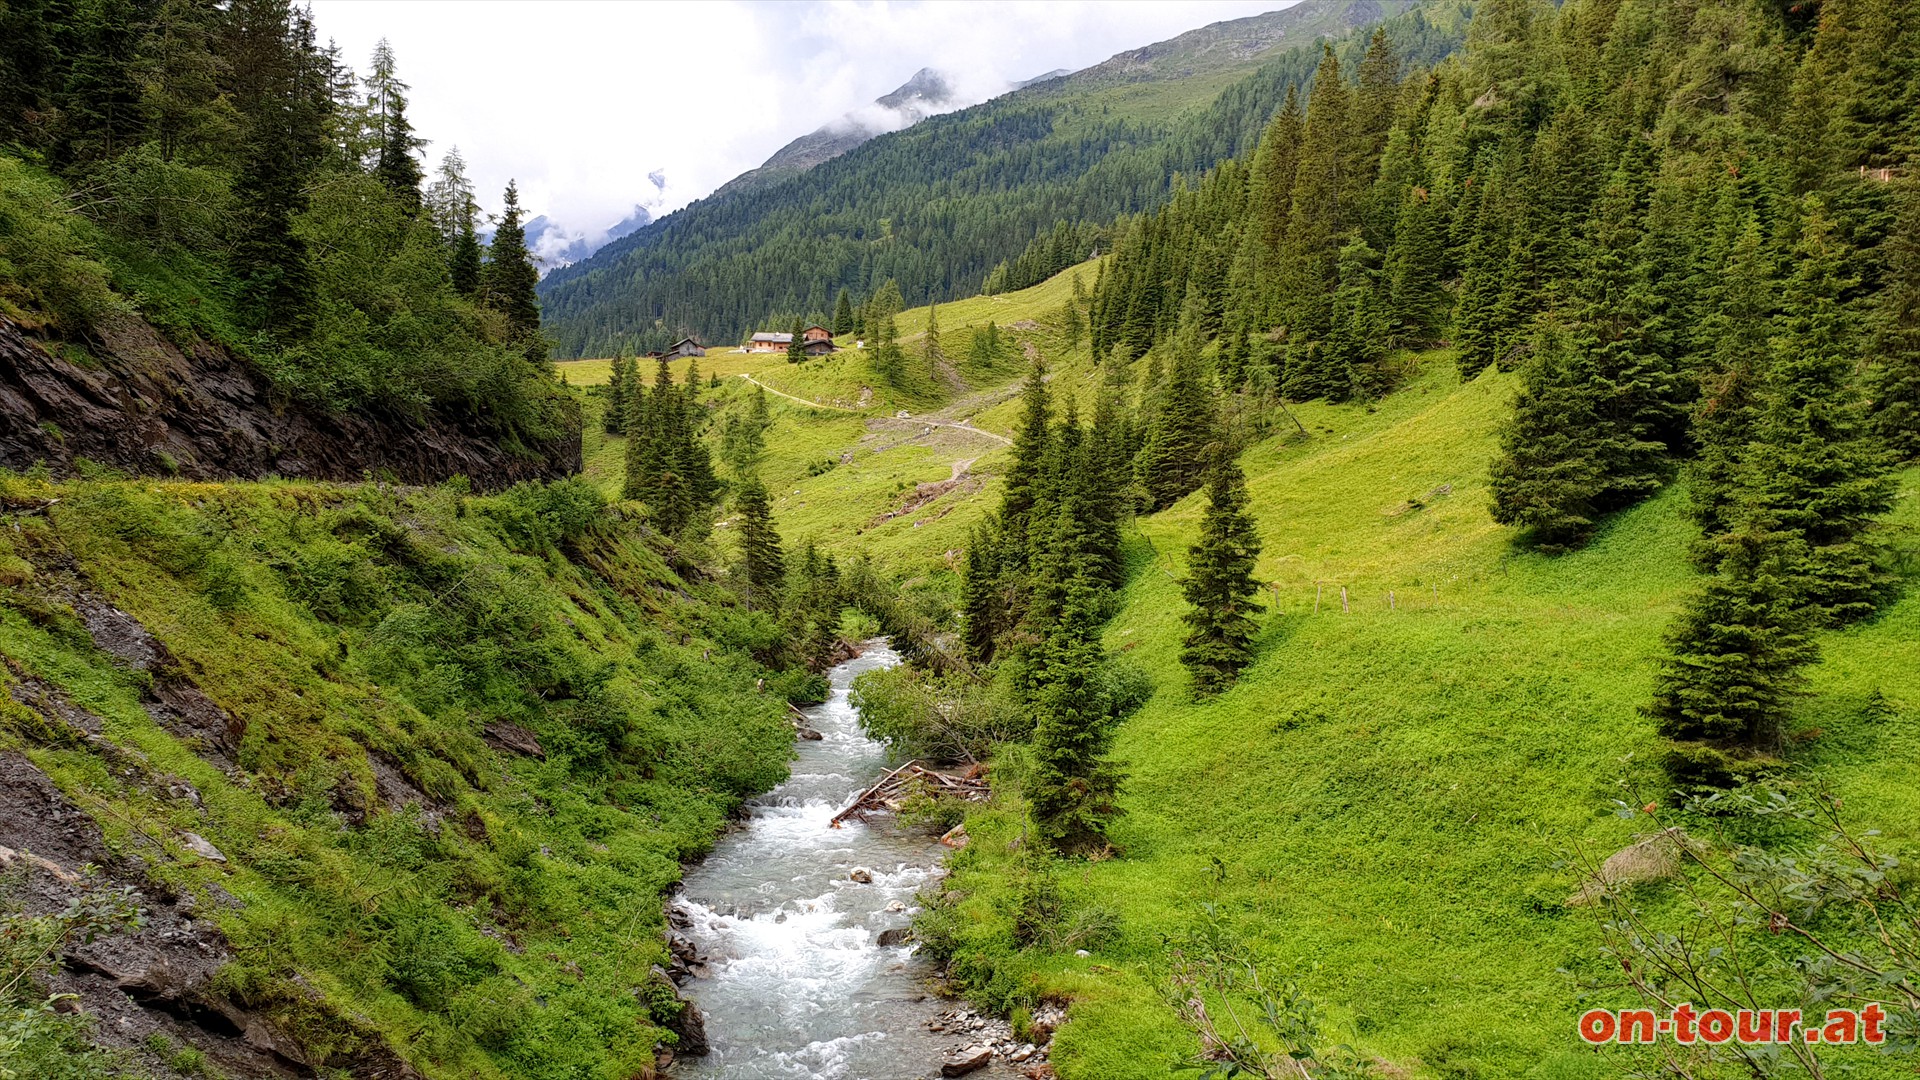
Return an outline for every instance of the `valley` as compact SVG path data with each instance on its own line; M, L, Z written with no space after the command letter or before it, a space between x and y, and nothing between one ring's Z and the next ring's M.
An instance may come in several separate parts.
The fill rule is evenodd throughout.
M0 22L0 1079L749 1080L1145 1080L1553 1080L1913 1077L1920 1046L1920 1L1318 0L1208 25L972 102L933 63L870 109L789 141L760 167L659 220L638 203L605 244L555 223L553 190L593 154L498 124L497 146L437 150L411 117L459 117L458 103L383 38L363 71L326 40L328 14L281 0L14 3ZM749 6L648 12L740 62L855 9ZM595 44L542 107L581 107L605 56ZM904 4L856 12L891 33L943 12ZM826 93L829 74L799 65L758 92ZM1007 32L1039 32L1041 8L1006 7ZM717 96L671 106L727 125ZM394 5L396 27L451 8ZM505 7L462 16L506 33Z

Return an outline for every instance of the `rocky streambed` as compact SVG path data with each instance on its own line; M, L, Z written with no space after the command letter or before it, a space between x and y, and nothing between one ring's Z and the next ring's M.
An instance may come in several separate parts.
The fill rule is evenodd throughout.
M1051 1075L1043 1048L1018 1041L1005 1023L956 1008L932 992L933 965L914 955L910 929L918 892L939 876L943 847L927 836L896 828L887 818L830 824L833 815L888 769L885 749L861 733L847 691L860 672L897 665L898 655L875 642L860 656L831 669L829 701L806 711L808 727L821 738L801 741L790 779L749 806L745 825L721 838L709 858L690 870L668 913L675 929L681 989L702 1013L709 1053L675 1059L670 1075L735 1080L911 1080L933 1076L1025 1077Z

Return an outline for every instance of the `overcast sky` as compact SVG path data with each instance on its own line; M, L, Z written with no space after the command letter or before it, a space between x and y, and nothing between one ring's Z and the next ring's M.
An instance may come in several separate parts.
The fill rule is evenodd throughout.
M411 85L410 118L427 146L429 174L449 146L459 146L484 208L496 210L507 178L516 178L529 216L545 213L574 230L605 229L642 202L658 215L703 196L785 144L896 88L924 65L952 72L978 99L1054 68L1075 69L1206 24L1288 6L1296 0L1049 0L1045 2L863 2L856 0L805 2L557 2L553 0L495 0L457 4L427 0L312 0L321 40L333 39L363 73L375 43L384 36L395 48L401 77Z

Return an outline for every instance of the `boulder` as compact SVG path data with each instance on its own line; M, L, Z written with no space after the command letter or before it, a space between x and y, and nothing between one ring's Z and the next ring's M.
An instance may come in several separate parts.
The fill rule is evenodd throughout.
M863 867L856 867L849 873L849 880L857 883L868 884L872 883L872 876L871 871Z
M683 996L663 969L655 964L651 970L652 977L669 990L680 1007L676 1015L656 1020L660 1025L677 1036L677 1044L674 1050L675 1056L700 1056L711 1052L705 1028L704 1016L695 1003Z
M954 1077L961 1076L985 1067L992 1061L993 1051L991 1045L975 1045L952 1053L941 1064L941 1076L946 1077Z
M227 857L205 838L193 832L182 832L181 841L184 847L203 858L216 862L223 863L227 862Z
M964 849L971 840L963 823L955 826L939 838L939 842L944 845L956 849Z
M881 932L876 940L879 947L893 947L905 944L911 940L912 932L910 928L904 927L895 927Z
M797 728L797 737L802 740L809 741L821 741L823 737L822 733L814 729L806 727Z

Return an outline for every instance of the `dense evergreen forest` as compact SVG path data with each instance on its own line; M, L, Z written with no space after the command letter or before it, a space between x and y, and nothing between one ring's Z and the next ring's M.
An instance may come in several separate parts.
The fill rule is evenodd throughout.
M558 357L601 356L659 348L686 331L718 344L801 316L823 322L841 287L862 299L893 279L909 305L973 295L988 281L992 288L1020 288L1104 248L1101 230L1123 214L1149 210L1165 200L1180 175L1195 175L1250 147L1288 90L1307 83L1319 58L1317 47L1286 50L1211 101L1171 118L1130 118L1086 91L1042 85L882 136L782 184L703 200L603 249L594 258L550 273L539 288ZM1397 46L1407 61L1430 65L1459 46L1467 5L1449 0L1389 20ZM1342 40L1335 48L1351 59L1365 40Z
M1155 431L1172 437L1183 369L1211 359L1200 379L1259 412L1289 400L1368 400L1394 385L1396 350L1451 341L1466 379L1491 365L1519 370L1522 388L1492 471L1495 521L1524 527L1530 543L1552 553L1581 545L1603 515L1642 500L1680 473L1690 475L1701 567L1718 572L1672 632L1673 653L1650 711L1680 744L1673 765L1683 779L1726 783L1745 754L1777 751L1812 629L1865 619L1886 599L1887 575L1869 524L1891 505L1893 463L1913 456L1920 394L1920 192L1912 175L1920 134L1920 9L1899 0L1849 0L1821 5L1572 3L1556 11L1524 0L1487 0L1477 7L1464 55L1429 68L1409 64L1386 28L1376 32L1356 70L1328 48L1304 101L1291 94L1251 155L1221 165L1158 210L1124 224L1090 302L1092 346L1116 363L1164 351L1174 370ZM1146 441L1141 468L1158 509L1202 484L1204 434L1162 456Z
M510 187L489 255L476 240L479 210L455 149L435 177L424 177L397 60L383 42L363 75L335 49L318 45L310 16L285 0L108 0L80 3L27 0L0 7L0 313L83 355L117 319L137 312L185 351L202 341L248 358L284 392L326 408L363 410L421 421L435 415L462 417L508 445L552 438L574 422L549 370L514 191Z

